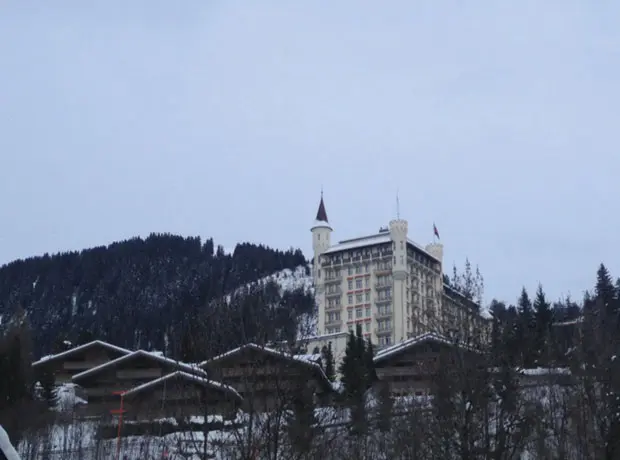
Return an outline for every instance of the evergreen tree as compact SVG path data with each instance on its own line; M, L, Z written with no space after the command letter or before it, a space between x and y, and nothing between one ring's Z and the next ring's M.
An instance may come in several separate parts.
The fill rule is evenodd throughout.
M534 347L534 351L539 365L544 365L548 364L549 356L547 344L550 339L552 319L552 313L550 305L547 301L541 284L539 284L533 305L536 328L535 330Z
M365 349L363 340L352 331L349 335L344 357L340 367L341 379L344 389L344 402L349 407L351 416L350 423L350 429L352 434L361 435L367 431L367 421L365 405L366 379L366 365L364 357L364 351Z
M381 382L378 388L378 400L377 428L384 433L389 431L391 427L391 422L393 406L393 400L390 393L389 386L386 382Z
M307 386L306 382L301 382L292 402L292 413L288 419L287 427L289 438L294 449L300 455L307 455L311 450L312 446L312 442L315 436L317 421L315 414L315 408L312 390Z
M329 342L328 345L323 347L322 352L322 360L324 364L324 370L326 375L330 381L335 382L335 361L331 345L331 342Z
M374 363L374 350L372 342L369 340L365 349L364 354L365 363L366 383L367 388L370 388L378 379Z
M519 299L517 309L519 316L518 336L522 352L521 363L525 368L530 368L534 367L535 357L532 348L534 340L535 320L532 309L532 304L528 294L525 288L523 288Z

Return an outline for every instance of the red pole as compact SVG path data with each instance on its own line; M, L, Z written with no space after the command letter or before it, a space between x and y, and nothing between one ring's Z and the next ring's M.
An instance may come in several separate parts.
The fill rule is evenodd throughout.
M119 414L118 428L117 441L117 445L116 460L120 460L121 441L121 437L122 421L124 410L123 404L124 398L123 399L124 393L123 391L119 391L112 393L115 395L120 395L120 408L115 410L109 411L113 414Z

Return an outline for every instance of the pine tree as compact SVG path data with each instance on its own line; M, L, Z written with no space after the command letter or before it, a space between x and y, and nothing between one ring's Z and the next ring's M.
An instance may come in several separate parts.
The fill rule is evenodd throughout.
M335 362L331 345L331 342L329 342L328 345L323 347L322 352L322 359L324 363L324 370L326 375L330 381L335 382Z
M366 381L366 385L369 389L378 379L374 363L374 350L372 342L369 340L365 349L364 354L365 365Z
M308 454L311 450L312 446L312 442L315 436L317 420L315 414L315 408L313 394L310 388L302 381L292 403L292 413L288 420L287 427L290 441L293 447L299 455Z
M367 421L365 405L366 379L366 364L364 358L364 345L363 338L361 338L351 331L348 339L344 357L340 367L341 377L341 381L344 387L344 402L349 407L351 416L350 425L351 434L360 435L366 432L367 428Z
M534 317L532 310L532 304L525 288L523 288L519 299L517 309L519 316L518 336L522 352L521 363L525 368L531 368L534 366L535 356L532 351L532 347L534 339L534 332L535 328Z
M547 301L541 284L539 284L533 305L535 322L536 325L534 343L534 351L539 365L545 364L546 365L549 358L547 350L547 346L550 339L552 318L552 313L550 305Z
M377 418L377 428L382 432L388 432L391 427L391 422L393 406L393 400L390 393L389 386L386 382L381 382L378 389L378 396L379 402Z

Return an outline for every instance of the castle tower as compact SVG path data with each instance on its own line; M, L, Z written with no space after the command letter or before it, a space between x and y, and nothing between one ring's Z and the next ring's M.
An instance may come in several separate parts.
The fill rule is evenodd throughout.
M393 340L395 344L408 338L406 328L407 323L406 308L407 301L406 294L406 285L408 273L407 268L407 242L408 224L406 220L400 219L396 219L389 222L389 231L392 242L393 255L392 266L393 288L392 302L393 308L393 327L394 331Z
M315 289L315 298L317 303L319 324L319 333L321 333L325 319L325 309L323 303L325 302L324 291L324 282L325 274L321 272L320 263L320 256L331 246L331 233L333 230L329 224L324 202L323 195L321 191L321 197L318 209L314 223L311 228L313 243L313 265L312 270L313 282Z
M443 276L438 276L434 281L433 290L438 296L434 303L435 309L435 315L439 318L443 317L443 307L442 303L443 293ZM425 250L432 256L438 260L440 264L440 268L439 272L443 274L443 244L438 242L434 242L425 246Z

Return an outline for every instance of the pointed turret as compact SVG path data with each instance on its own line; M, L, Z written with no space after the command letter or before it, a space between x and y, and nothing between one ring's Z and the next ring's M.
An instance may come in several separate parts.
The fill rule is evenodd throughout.
M322 194L321 193L321 198L319 206L316 217L316 221L328 223L328 219L326 211Z
M319 205L314 224L311 229L312 230L319 227L324 228L328 228L331 232L332 228L329 224L323 197L323 193L321 191L321 197Z

